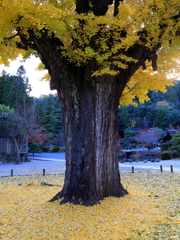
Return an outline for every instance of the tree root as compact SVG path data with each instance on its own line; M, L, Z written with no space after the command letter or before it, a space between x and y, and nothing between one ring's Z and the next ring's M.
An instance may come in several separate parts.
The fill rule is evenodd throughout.
M60 203L62 205L68 203L70 203L76 205L91 206L95 205L100 204L99 200L98 200L97 196L92 195L88 193L80 194L81 195L76 194L74 195L68 192L64 191L64 189L63 189L55 195L49 202L53 202L57 200L61 200ZM114 197L122 197L128 194L128 192L121 184L121 193L115 196L114 194ZM107 195L106 197L108 197Z
M44 186L57 186L62 187L62 185L52 184L51 184L45 182L41 182L41 185Z

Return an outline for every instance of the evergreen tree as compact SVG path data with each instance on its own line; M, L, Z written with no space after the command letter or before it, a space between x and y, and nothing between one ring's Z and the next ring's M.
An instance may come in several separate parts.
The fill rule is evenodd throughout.
M60 134L61 136L63 132L62 125L62 114L58 97L56 95L48 94L50 95L46 95L39 97L41 98L36 99L37 107L37 111L39 115L39 121L40 125L46 129L46 133L51 133L51 143L54 142L55 142L56 145L59 145L57 139Z
M11 75L7 73L4 71L1 73L3 74L0 78L0 104L3 104L12 108L16 108L18 106L22 104L24 98L26 98L26 101L32 102L32 101L28 94L30 93L31 89L30 85L26 76L26 72L23 66L20 66L17 71L17 75Z
M118 121L119 119L119 128L122 130L124 130L131 127L131 121L128 110L127 106L122 106L124 107L121 107L118 117L119 117Z
M162 129L163 125L163 120L165 116L166 112L165 114L165 110L161 109L159 109L155 117L154 122L154 126Z
M33 154L34 157L34 153L42 153L42 150L39 144L37 143L33 143L29 144L28 148L28 152Z

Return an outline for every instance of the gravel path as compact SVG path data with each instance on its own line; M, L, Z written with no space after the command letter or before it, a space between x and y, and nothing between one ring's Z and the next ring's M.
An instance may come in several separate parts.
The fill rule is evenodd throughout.
M7 176L11 176L11 171L13 168L13 175L22 175L43 174L43 169L45 169L46 174L64 174L65 172L65 154L63 153L44 153L42 154L37 154L33 157L34 156L30 156L31 160L31 162L27 162L20 164L16 165L11 163L9 164L4 164L0 163L0 177ZM163 171L167 171L170 172L170 168L171 164L173 167L173 171L179 173L180 173L180 160L169 160L165 161L162 161L153 163L149 162L145 163L141 162L121 163L119 164L120 170L120 172L132 172L132 166L134 166L134 171L137 172L153 172L160 171L160 165L162 165L163 169Z

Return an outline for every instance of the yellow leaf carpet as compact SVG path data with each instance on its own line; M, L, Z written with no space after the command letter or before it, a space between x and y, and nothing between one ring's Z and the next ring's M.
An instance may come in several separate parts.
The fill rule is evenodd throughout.
M58 201L53 203L47 202L62 188L64 177L63 175L31 176L21 176L0 178L0 239L5 240L11 239L16 240L29 239L38 240L42 239L51 240L57 239L62 240L109 240L113 239L124 240L149 239L154 240L167 239L180 239L180 174L163 172L165 173L122 173L121 176L124 187L129 191L129 195L122 198L109 197L104 199L101 204L89 207L79 206L70 204L60 205ZM42 186L40 182L44 182L61 186Z

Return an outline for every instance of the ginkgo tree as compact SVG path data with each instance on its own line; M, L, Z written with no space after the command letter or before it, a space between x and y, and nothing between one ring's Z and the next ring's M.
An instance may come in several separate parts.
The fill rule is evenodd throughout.
M11 60L16 59L20 53L25 60L32 55L39 57L50 76L50 89L57 89L58 95L61 102L65 133L66 155L66 169L64 185L62 190L51 201L61 198L61 203L70 202L74 204L92 205L97 203L105 197L110 196L120 197L127 194L120 181L119 169L116 152L117 131L118 123L117 119L119 100L121 104L128 104L133 102L130 100L138 96L141 102L147 99L146 94L149 89L165 91L165 86L173 83L165 77L170 69L176 70L177 58L179 53L180 15L180 0L175 0L85 0L0 0L0 52L1 62L7 64ZM157 70L159 54L159 74Z

